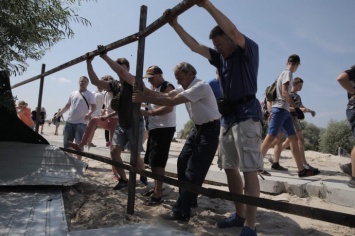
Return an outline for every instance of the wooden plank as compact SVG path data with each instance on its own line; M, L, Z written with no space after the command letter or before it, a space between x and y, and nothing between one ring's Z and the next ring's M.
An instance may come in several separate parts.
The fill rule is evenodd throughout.
M105 46L107 52L118 48L138 40L142 37L146 37L157 30L168 22L170 18L175 17L181 14L190 8L195 5L198 0L184 0L173 8L168 16L162 16L149 25L149 26L142 31L131 35L119 40ZM16 84L11 87L13 89L46 76L50 75L74 65L75 65L81 62L86 61L87 57L95 56L99 55L98 50L94 50L84 55L78 57L61 65L29 79L23 81Z
M197 186L190 183L181 181L147 171L141 170L132 166L116 162L108 159L103 156L93 154L85 152L79 152L71 149L59 148L62 150L70 153L79 154L86 157L112 165L114 165L124 169L138 173L143 173L147 176L153 179L160 180L168 184L186 189L192 192L204 195L213 198L218 198L226 200L234 201L263 208L305 217L345 226L350 227L354 227L355 215L327 210L283 202L277 202L272 200L236 194L220 190Z

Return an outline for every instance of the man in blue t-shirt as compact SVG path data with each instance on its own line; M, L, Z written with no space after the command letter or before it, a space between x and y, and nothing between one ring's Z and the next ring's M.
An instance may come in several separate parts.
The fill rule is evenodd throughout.
M186 45L193 51L208 59L211 64L216 67L220 78L222 94L226 101L222 104L220 111L222 115L219 141L220 145L220 153L218 163L219 167L225 169L226 173L230 192L238 194L243 194L255 197L259 197L260 191L259 181L257 176L258 170L263 168L263 160L260 149L261 143L262 117L260 104L255 95L257 91L257 80L259 61L259 56L258 45L240 32L235 25L208 0L197 2L198 6L204 8L216 21L218 25L212 29L209 37L212 41L215 49L210 48L197 42L194 38L187 33L178 22L176 18L172 19L169 23ZM235 209L237 213L234 213L229 217L217 223L218 228L234 227L232 226L243 227L240 235L256 235L255 224L256 207L235 202ZM243 172L245 185L243 190L243 183L240 172Z

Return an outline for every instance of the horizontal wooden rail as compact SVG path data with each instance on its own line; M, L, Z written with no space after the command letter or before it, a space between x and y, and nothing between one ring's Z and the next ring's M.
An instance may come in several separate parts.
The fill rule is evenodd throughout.
M355 215L344 213L336 212L328 210L299 205L283 202L276 202L272 200L236 194L211 188L205 188L164 176L152 173L152 172L139 169L126 164L116 162L103 156L85 152L81 152L71 149L59 148L63 151L87 157L88 158L116 166L123 169L144 175L153 179L159 180L171 185L183 188L195 193L204 195L208 197L240 202L244 204L252 205L263 208L305 217L349 227L354 227Z
M175 17L181 14L193 6L194 6L197 0L184 0L173 8L171 9L169 14L165 16L165 14L156 20L143 30L140 32L136 33L114 42L105 46L106 51L110 51L128 44L137 41L141 37L146 37L160 28L168 22L170 18ZM64 69L77 64L86 60L88 56L90 57L99 55L98 49L93 51L86 54L76 58L61 65L29 79L23 81L16 84L11 87L13 89L28 83L57 72Z

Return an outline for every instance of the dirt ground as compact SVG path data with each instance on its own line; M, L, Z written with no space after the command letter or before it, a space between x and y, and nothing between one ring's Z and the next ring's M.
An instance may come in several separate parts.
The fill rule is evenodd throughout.
M200 195L198 199L198 207L192 210L192 217L188 223L166 221L163 217L169 213L178 196L178 188L164 184L164 202L157 206L145 206L147 198L139 194L150 189L155 185L152 179L148 179L148 187L142 186L137 182L134 215L127 214L127 189L115 191L111 189L117 182L109 165L84 157L83 161L90 164L79 183L63 190L63 196L69 231L75 231L136 224L146 224L160 226L188 232L197 235L239 235L240 228L217 229L216 222L231 214L234 209L233 203L228 201L210 198ZM355 229L325 222L266 209L258 208L257 215L257 226L258 235L355 235ZM355 209L326 202L322 199L317 197L308 197L302 198L286 193L278 195L263 194L259 197L277 201L313 207L352 214L355 214ZM339 158L329 154L307 151L306 156L309 163L320 168L325 174L338 176L343 179L347 177L339 171ZM282 165L294 171L295 163L288 151L282 153ZM227 186L204 185L204 187L215 188L228 191ZM45 133L52 132L53 126L45 127ZM174 143L173 147L179 149L184 143ZM264 160L266 170L270 168L268 161ZM103 135L100 130L96 135Z

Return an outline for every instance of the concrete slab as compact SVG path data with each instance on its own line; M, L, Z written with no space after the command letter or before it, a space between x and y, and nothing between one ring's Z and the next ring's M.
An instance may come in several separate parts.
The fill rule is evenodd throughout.
M8 192L0 192L0 235L11 235L15 236L19 235L38 236L52 235L55 236L64 236L68 235L68 228L64 211L64 206L61 191L60 189L48 189L44 190L37 190L29 191L23 190Z
M355 208L355 189L347 187L347 181L338 180L329 178L330 179L322 179L322 180L310 183L306 186L308 194L311 196L317 196L325 200L325 201L344 206L352 207Z
M343 206L355 207L355 189L348 188L347 184L348 180L348 177L339 175L335 176L330 176L336 173L326 169L319 175L314 177L300 178L298 176L295 168L291 168L289 171L283 172L271 170L268 170L273 176L263 176L263 178L259 177L260 188L262 192L275 195L283 193L287 193L301 197L313 196L322 198L326 201ZM206 177L207 181L218 183L222 185L227 185L226 175L223 170L220 170L216 164L216 160L214 160ZM170 156L166 167L166 171L176 175L177 171L176 166L178 156L181 151L176 147L181 147L182 144L172 143L173 151L170 152ZM109 157L109 149L104 146L103 140L95 140L95 144L99 144L98 147L92 148L86 151ZM56 144L62 147L62 141L54 140L50 137L46 137L50 142L52 144ZM130 153L126 152L122 154L122 160L129 161L130 157ZM347 162L348 160L338 159L342 162Z
M87 166L87 164L76 159L61 150L56 146L45 144L39 144L16 142L4 142L0 142L0 185L14 186L17 185L64 185L68 186L77 183L82 175Z
M71 232L68 234L71 236L88 236L86 235L95 236L109 236L113 235L132 236L185 236L194 235L187 232L181 231L176 230L159 226L138 224L136 225L131 225L119 227L105 228L88 230Z

